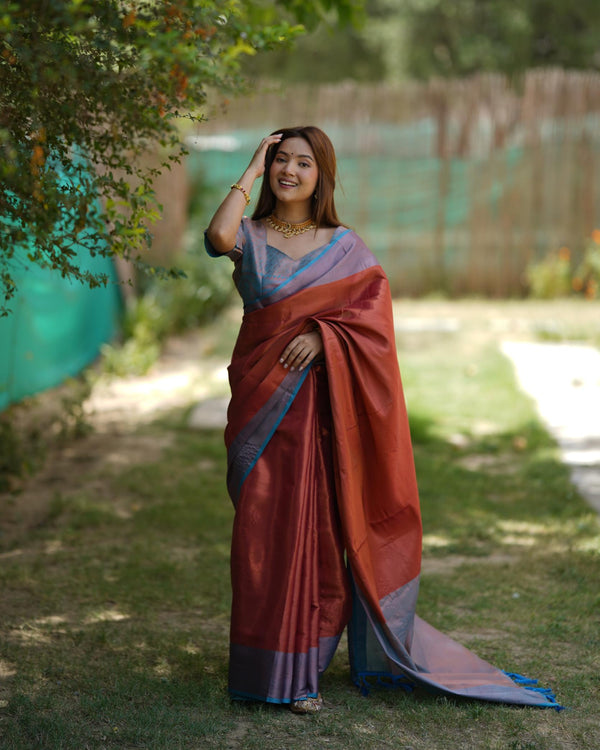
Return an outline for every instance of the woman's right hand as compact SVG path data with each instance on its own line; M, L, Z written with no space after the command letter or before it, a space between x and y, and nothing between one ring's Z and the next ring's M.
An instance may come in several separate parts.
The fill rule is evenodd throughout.
M282 137L280 133L264 137L252 158L247 170L253 172L255 179L261 177L265 171L265 162L267 150L272 144L280 142Z
M207 229L207 237L215 251L219 253L226 253L231 251L235 244L237 231L247 205L247 198L250 194L255 180L264 174L267 149L272 145L281 141L282 135L280 133L264 137L244 173L233 187L242 189L231 189L213 216Z

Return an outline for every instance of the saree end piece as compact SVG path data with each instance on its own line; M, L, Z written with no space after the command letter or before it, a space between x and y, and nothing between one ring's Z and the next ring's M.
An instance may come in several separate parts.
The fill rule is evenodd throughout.
M416 684L404 676L378 672L360 672L353 681L356 686L360 689L362 696L368 697L371 687L381 687L387 689L402 689L408 692L412 692Z
M543 695L546 699L546 703L538 704L541 708L552 708L559 712L568 708L559 703L551 688L546 688L538 687L538 680L533 678L529 678L514 672L508 672L503 670L503 673L511 679L515 684L528 690Z

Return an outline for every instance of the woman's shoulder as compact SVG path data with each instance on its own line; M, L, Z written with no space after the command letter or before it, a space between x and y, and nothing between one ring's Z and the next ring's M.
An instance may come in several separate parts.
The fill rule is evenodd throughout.
M341 226L339 234L335 233L339 242L343 243L345 248L345 253L351 253L357 262L361 263L366 267L374 265L379 265L379 261L375 254L369 247L364 239L351 227Z
M241 223L245 226L252 227L250 228L264 227L264 223L263 219L255 219L250 216L244 215L242 218Z
M244 216L241 221L240 226L240 230L250 239L254 241L263 235L265 230L265 226L261 218L256 220L248 216Z
M367 248L366 244L362 238L353 228L346 225L339 225L335 230L334 235L338 240L343 240L350 245L362 248Z

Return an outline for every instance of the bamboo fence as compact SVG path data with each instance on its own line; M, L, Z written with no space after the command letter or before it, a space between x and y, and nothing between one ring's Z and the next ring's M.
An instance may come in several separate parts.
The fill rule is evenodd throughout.
M576 257L592 230L600 225L600 73L556 70L532 70L515 83L500 75L480 75L457 81L408 82L402 85L349 83L327 86L293 86L280 90L263 84L250 96L219 105L198 130L206 148L229 134L241 145L230 153L233 173L247 160L263 134L284 126L309 123L323 127L331 136L338 154L341 189L336 195L342 217L366 239L385 267L396 294L420 294L440 289L451 295L482 294L493 296L520 295L524 290L524 271L531 261L566 245ZM222 160L217 171L229 171Z

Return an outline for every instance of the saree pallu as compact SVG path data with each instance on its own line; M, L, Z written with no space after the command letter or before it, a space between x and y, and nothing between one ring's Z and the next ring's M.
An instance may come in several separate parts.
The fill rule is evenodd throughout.
M522 685L415 616L421 556L421 518L410 436L396 352L391 301L386 275L357 235L345 230L311 261L245 313L229 370L232 393L225 436L228 453L228 488L235 507L231 564L233 595L230 646L229 690L234 697L285 703L317 694L319 677L330 661L347 622L352 678L365 689L371 679L421 686L441 694L523 705L559 707L550 692ZM292 373L278 362L284 348L297 334L317 327L324 344L323 362Z

